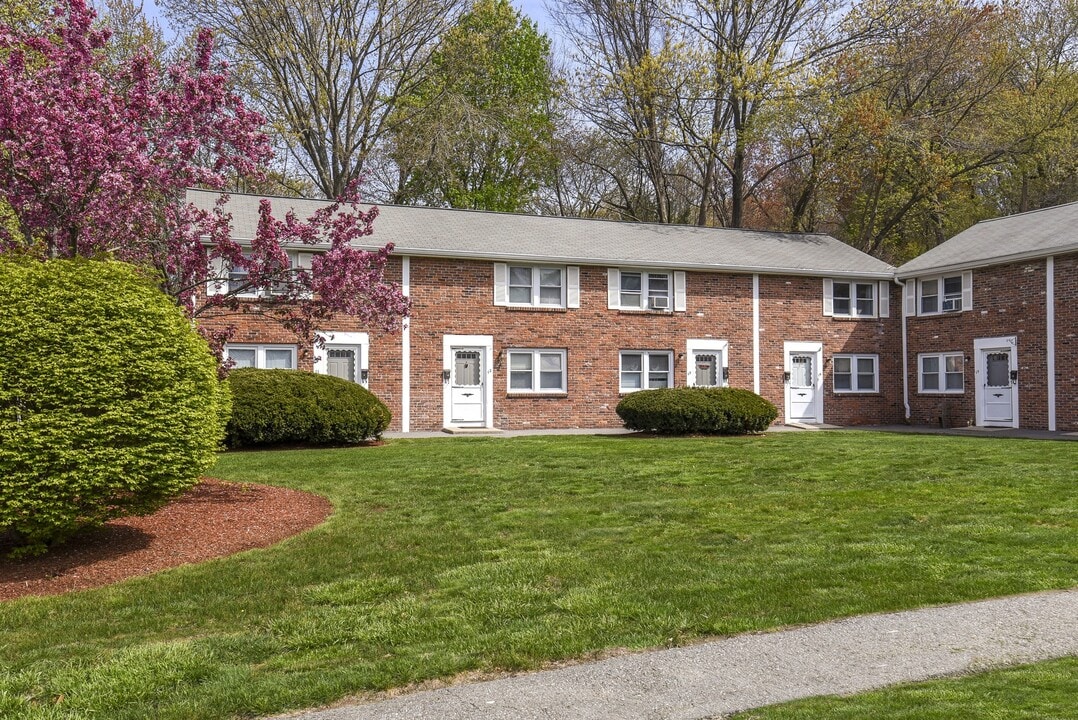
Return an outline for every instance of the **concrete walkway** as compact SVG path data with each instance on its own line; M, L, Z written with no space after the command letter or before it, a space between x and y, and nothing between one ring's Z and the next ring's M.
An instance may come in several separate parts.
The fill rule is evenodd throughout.
M1078 654L1078 589L1022 595L964 604L852 618L783 631L742 635L682 648L647 652L564 668L410 694L383 701L287 716L306 720L669 720L718 718L734 712L810 696L857 693L884 686Z

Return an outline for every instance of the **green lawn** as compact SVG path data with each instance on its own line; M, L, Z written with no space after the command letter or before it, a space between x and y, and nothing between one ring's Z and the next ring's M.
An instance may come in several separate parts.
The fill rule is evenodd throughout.
M1064 720L1078 718L1078 657L1008 669L991 671L977 675L906 685L844 698L832 697L811 699L733 715L737 720L918 720Z
M751 438L662 440L619 436L399 440L378 448L226 454L214 474L229 480L281 484L325 494L337 510L322 527L271 548L67 596L0 604L0 717L212 718L264 714L470 670L518 669L610 648L674 645L693 638L1078 584L1078 443L829 432L773 434Z

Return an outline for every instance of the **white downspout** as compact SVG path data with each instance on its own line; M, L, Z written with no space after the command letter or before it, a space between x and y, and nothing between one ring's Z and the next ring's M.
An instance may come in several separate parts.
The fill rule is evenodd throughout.
M907 316L906 283L896 277L895 281L901 288L900 292L902 312L902 331L901 335L902 343L902 360L903 398L904 414L906 422L909 423L911 418L911 410L909 402L908 354L907 349Z
M752 278L752 288L753 296L752 300L753 322L753 392L759 396L761 389L760 342L760 281L759 274L754 274Z
M1048 431L1056 431L1056 387L1055 348L1056 344L1055 329L1054 256L1049 256L1046 260L1046 315L1047 319L1046 328L1046 346L1048 421Z
M401 430L406 433L410 432L411 416L411 356L410 320L407 316L402 322L401 349ZM410 256L402 256L402 294L406 297L410 297Z

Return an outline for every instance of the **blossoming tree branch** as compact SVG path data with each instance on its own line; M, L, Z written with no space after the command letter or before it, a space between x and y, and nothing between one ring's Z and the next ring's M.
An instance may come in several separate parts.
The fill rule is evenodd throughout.
M186 187L224 188L232 178L257 177L272 154L258 114L247 109L241 98L230 90L228 67L214 62L212 33L200 31L189 58L164 66L145 49L118 63L107 58L110 31L94 27L96 15L84 0L58 0L49 17L32 29L0 24L0 252L27 254L44 260L69 257L111 258L153 270L162 288L194 318L209 312L251 310L237 296L260 294L257 311L277 318L301 337L311 338L317 321L339 313L357 316L369 324L392 331L408 311L407 299L385 275L391 244L371 253L355 247L371 234L377 209L363 210L354 185L333 204L309 218L274 217L269 201L262 200L257 233L247 247L232 240L225 199L212 211L199 210L184 199ZM304 269L291 267L286 248L308 245L324 250ZM223 265L243 275L241 283L227 283L219 295L201 291L219 275ZM228 332L208 338L219 352Z

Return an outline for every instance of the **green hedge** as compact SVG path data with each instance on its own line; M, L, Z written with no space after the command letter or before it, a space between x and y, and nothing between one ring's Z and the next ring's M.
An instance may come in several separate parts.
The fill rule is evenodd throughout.
M718 434L731 435L764 432L778 415L775 405L747 390L732 388L675 388L638 391L624 397L615 409L628 429L655 432L662 434Z
M117 262L78 260L32 261L0 259L0 533L15 536L19 555L39 552L83 526L99 524L113 517L150 512L195 484L202 473L213 465L228 414L228 388L217 379L217 362L177 305L131 267Z
M318 445L348 445L379 437L388 426L391 416L386 406L375 396L360 385L330 376L291 370L259 370L247 368L232 371L229 378L233 399L232 417L228 424L226 442L232 448L265 445L291 444Z

